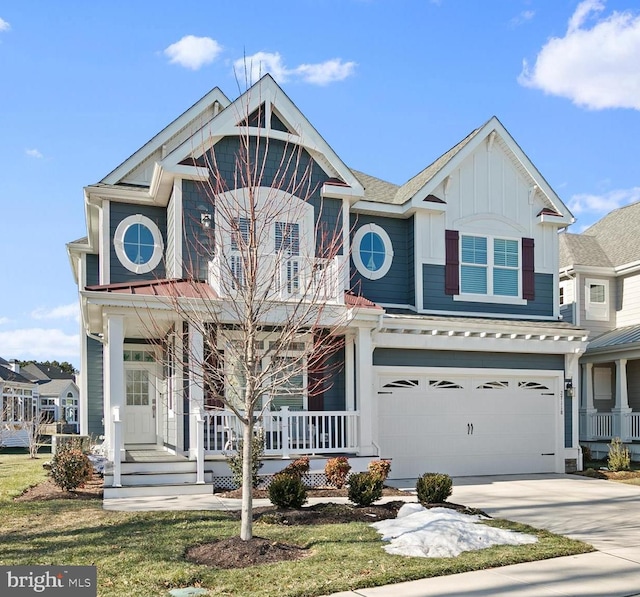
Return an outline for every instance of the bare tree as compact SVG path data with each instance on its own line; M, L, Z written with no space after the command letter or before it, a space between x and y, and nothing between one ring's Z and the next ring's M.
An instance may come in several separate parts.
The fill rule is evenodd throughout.
M264 127L264 107L245 117L244 133L237 137L232 162L227 148L223 157L214 145L192 164L207 169L207 179L200 186L202 214L184 223L190 267L167 300L177 320L189 323L189 329L203 339L201 351L184 346L177 352L169 341L163 345L169 359L184 357L184 364L202 387L207 403L232 411L241 423L243 457L241 539L252 538L252 443L255 427L265 409L275 410L284 403L303 408L303 395L314 396L325 386L332 372L328 358L341 346L347 314L344 299L346 257L343 253L343 227L340 203L332 218L325 217L314 174L314 160L299 144L269 138Z

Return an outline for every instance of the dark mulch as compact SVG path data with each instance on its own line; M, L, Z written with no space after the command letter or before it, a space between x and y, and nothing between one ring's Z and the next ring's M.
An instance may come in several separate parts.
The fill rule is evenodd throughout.
M597 469L591 468L587 468L586 470L573 473L577 475L600 479L617 480L621 480L632 479L640 477L640 471L612 471L602 468Z
M86 500L102 499L103 495L103 479L97 475L94 475L84 486L72 491L67 491L60 488L49 478L35 486L28 488L19 496L14 500L27 502L38 501L45 501L63 499Z
M237 536L205 544L193 546L187 549L185 553L186 559L198 564L227 569L238 568L300 559L309 554L309 550L293 545L273 541L255 536L251 540L244 541Z

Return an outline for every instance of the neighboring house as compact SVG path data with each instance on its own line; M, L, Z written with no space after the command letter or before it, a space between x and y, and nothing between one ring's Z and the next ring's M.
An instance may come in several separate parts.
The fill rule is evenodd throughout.
M38 417L38 386L20 373L20 365L15 361L9 362L0 358L0 447L29 447L29 433L25 425L29 422Z
M64 424L64 432L79 432L79 390L73 374L62 371L59 367L37 363L29 363L21 368L21 374L34 383L38 384L39 398L39 406L42 420L48 422L59 422Z
M633 458L640 459L640 444L631 442L640 442L640 244L637 239L640 228L640 202L613 211L580 234L560 234L560 292L561 310L564 320L590 330L588 349L580 359L582 380L580 415L580 440L599 456L606 456L611 438L618 437L628 444Z
M226 184L234 184L233 159L241 132L270 137L274 159L264 162L272 169L283 143L297 143L303 148L302 168L310 165L314 184L312 221L321 217L342 232L351 270L339 279L338 291L327 299L350 317L333 382L320 396L307 396L302 385L297 412L277 414L313 428L332 417L328 430L310 444L288 435L267 444L266 454L277 456L306 453L392 459L391 478L414 477L429 470L458 475L559 472L582 466L578 438L578 407L570 388L579 386L578 359L586 346L587 332L560 319L558 289L558 231L573 222L573 216L495 116L407 182L399 186L348 168L268 74L234 102L215 88L98 183L84 188L88 236L67 245L78 287L85 332L81 349L81 434L105 435L105 447L115 469L106 485L146 483L137 474L177 470L176 458L185 458L183 484L196 481L196 464L204 463L208 480L223 475L225 442L197 443L197 411L205 405L201 391L190 383L189 366L164 362L164 347L172 343L171 330L182 330L181 342L198 342L180 321L159 325L167 296L190 290L184 279L191 261L185 236L201 234L199 223L211 216L202 209L203 154L214 155ZM134 227L150 240L134 257L123 249L124 236ZM154 449L167 451L167 463L127 463L137 451ZM213 410L205 413L209 439L229 422ZM203 266L202 284L212 289L217 282L208 263ZM154 332L142 323L145 314L156 315ZM107 489L105 495L125 495L125 490ZM148 492L167 493L168 488L150 488ZM210 290L211 301L225 302Z

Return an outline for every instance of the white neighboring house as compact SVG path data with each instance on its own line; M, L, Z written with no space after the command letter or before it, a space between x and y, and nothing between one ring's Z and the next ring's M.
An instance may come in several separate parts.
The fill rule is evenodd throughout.
M64 433L79 433L79 389L72 374L64 372L58 367L37 363L30 363L19 369L22 375L38 385L39 395L39 407L43 421L50 423L56 422L64 424Z
M580 406L580 442L591 449L594 456L602 457L608 455L608 445L613 437L619 437L627 444L634 459L640 459L640 247L637 237L640 226L640 202L613 211L580 234L559 234L560 262L560 308L564 321L590 330L588 348L580 359L582 386Z
M38 386L26 377L20 374L20 365L16 362L9 362L0 358L0 394L1 398L0 419L0 447L29 447L29 438L25 423L39 417L39 393Z

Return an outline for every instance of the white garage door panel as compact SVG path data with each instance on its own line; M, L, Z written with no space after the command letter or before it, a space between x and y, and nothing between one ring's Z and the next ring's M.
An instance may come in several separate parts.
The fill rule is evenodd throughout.
M465 383L465 389L435 389L429 388L393 389L392 393L381 393L378 397L380 456L392 458L391 478L414 477L425 472L444 472L454 476L549 472L554 471L557 427L556 398L550 389L519 389L516 379L512 379L508 389L478 389L478 383ZM542 380L550 388L554 387L555 379Z

